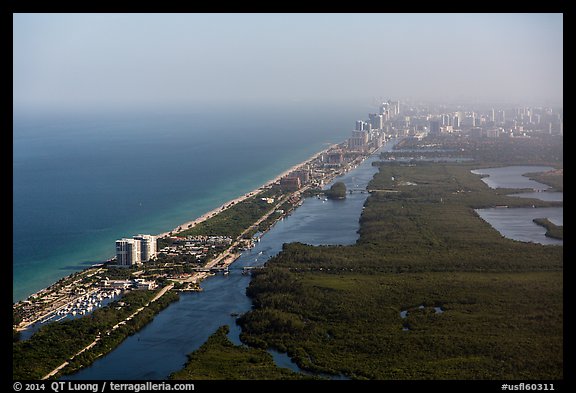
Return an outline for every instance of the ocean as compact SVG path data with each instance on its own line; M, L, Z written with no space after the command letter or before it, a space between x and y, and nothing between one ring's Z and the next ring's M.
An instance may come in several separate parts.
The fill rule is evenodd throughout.
M341 142L350 137L356 119L365 119L372 108L367 105L307 105L299 103L281 104L268 103L257 106L199 106L185 110L147 110L39 113L23 111L13 112L13 301L18 301L72 273L114 256L114 240L140 233L156 234L167 231L259 186L331 144Z

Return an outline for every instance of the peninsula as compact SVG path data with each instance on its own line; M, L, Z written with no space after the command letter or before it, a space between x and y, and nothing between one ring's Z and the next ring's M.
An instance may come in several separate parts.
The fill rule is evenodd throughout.
M199 283L208 276L221 272L226 274L229 266L268 229L302 203L303 196L324 193L321 188L336 177L354 168L383 145L384 139L382 134L360 148L350 148L348 142L332 145L252 191L226 203L194 220L185 222L172 230L157 235L159 252L156 258L145 263L127 267L117 267L115 257L69 276L13 305L14 344L15 354L13 360L15 378L24 379L56 378L86 366L112 349L138 327L132 326L124 331L118 328L133 321L138 314L146 315L146 321L150 321L156 313L175 299L174 290L201 290ZM87 305L81 314L108 310L112 315L109 323L93 327L95 333L73 342L63 339L68 345L59 349L46 361L33 360L48 342L34 334L30 339L18 342L21 331L40 326L44 335L52 329L59 332L59 324L50 323L63 320L74 331L90 321L67 314L67 310L78 304ZM123 306L125 295L136 289L146 289L152 293L136 307ZM203 253L194 254L188 245L200 242ZM102 304L93 300L108 296L108 307L98 308ZM172 292L169 301L157 301ZM138 324L140 328L145 322L140 318ZM115 340L106 339L109 335L116 336ZM31 362L37 364L30 369Z

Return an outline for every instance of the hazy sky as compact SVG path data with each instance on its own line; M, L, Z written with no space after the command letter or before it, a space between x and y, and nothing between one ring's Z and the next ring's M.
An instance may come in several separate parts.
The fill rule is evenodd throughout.
M375 97L445 100L472 99L502 102L510 101L561 104L563 97L563 14L363 14L14 14L13 19L13 99L15 107L60 106L157 105L186 105L198 102L262 102L272 100L310 102L331 100L370 102Z

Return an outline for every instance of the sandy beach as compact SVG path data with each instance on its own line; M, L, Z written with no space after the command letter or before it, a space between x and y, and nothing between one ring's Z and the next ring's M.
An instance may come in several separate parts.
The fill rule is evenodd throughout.
M194 226L227 209L231 202L235 204L244 200L261 192L261 189L278 181L283 177L318 157L334 147L338 146L338 144L334 144L315 154L306 160L290 168L258 188L239 197L229 201L214 209L191 221L186 222L176 227L172 232L173 234L188 229ZM235 259L229 249L217 258L217 261L224 261L224 265L226 266L232 263ZM49 315L53 310L43 313L32 321L22 325L21 328L25 328L37 320L42 319ZM197 273L192 277L193 281L201 281L206 275L206 273ZM44 288L30 296L37 296L48 289ZM160 238L161 237L169 236L170 231L156 235ZM177 229L181 227L180 231Z
M235 204L244 201L244 200L261 192L262 188L269 186L284 177L315 159L322 154L339 145L338 144L334 144L315 154L301 163L295 165L261 186L239 197L229 201L214 209L191 221L186 222L176 227L171 231L165 232L155 235L159 238L169 236L172 231L173 235L193 227L198 224L227 209L231 204Z

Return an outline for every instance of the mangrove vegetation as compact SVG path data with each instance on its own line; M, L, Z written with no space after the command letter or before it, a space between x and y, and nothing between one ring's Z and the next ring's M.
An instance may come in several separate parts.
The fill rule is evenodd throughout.
M302 375L287 369L276 367L271 355L264 350L260 349L234 345L227 337L229 326L222 326L197 350L188 356L188 361L183 369L170 375L170 379L183 380L226 380L230 379L237 380L268 380L305 379Z
M108 306L98 309L89 315L81 318L58 322L54 322L41 327L29 340L13 342L13 380L39 380L65 362L69 363L58 375L72 373L91 364L98 358L109 352L130 335L135 333L152 320L155 315L170 304L178 299L178 294L174 292L168 292L154 302L150 302L159 291L150 291L140 290L126 293L121 299L111 302ZM78 355L79 352L93 342L97 337L101 337L96 345ZM126 319L142 307L141 311L128 320ZM111 329L118 324L117 329Z
M563 379L563 246L519 242L507 239L477 215L475 209L504 205L515 207L538 206L562 206L562 202L550 202L506 196L511 190L491 189L470 171L479 167L477 162L460 163L383 163L368 188L374 190L366 202L360 221L360 238L354 246L311 246L299 243L284 245L283 251L268 262L266 268L256 272L247 291L255 307L237 321L242 327L241 340L256 348L273 348L287 353L303 370L344 375L357 379ZM504 154L504 147L473 149L477 156L482 153L484 166L517 163L526 146L515 145L511 154ZM557 165L558 151L546 145L539 153L537 162ZM488 161L501 156L507 160Z
M347 190L345 184L342 182L335 182L330 188L330 189L325 192L326 197L330 199L342 199L346 198L346 192Z

